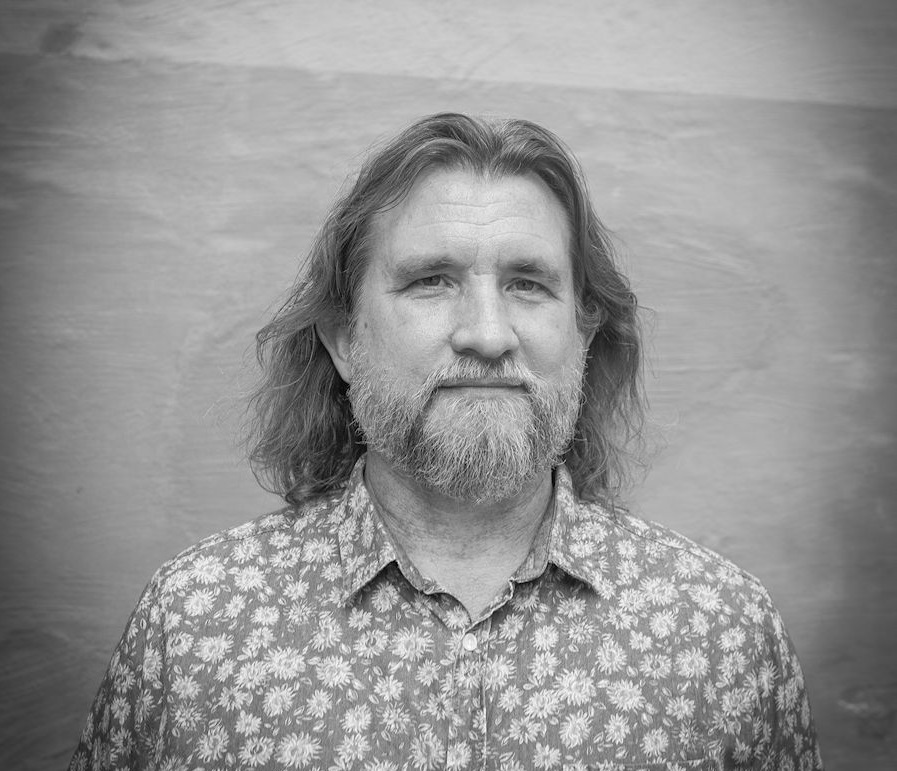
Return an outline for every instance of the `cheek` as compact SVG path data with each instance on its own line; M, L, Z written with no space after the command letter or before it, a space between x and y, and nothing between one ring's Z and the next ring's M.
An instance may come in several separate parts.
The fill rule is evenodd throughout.
M356 327L356 331L359 341L363 342L370 352L389 348L390 341L394 339L401 327L394 319L390 307L374 298L366 297L365 301L359 311Z
M378 333L381 337L396 340L400 339L412 346L429 346L434 344L439 338L448 338L452 315L450 308L427 303L410 301L393 304L388 308L381 310Z
M418 372L429 372L442 354L442 350L448 347L448 336L445 332L445 320L439 312L421 305L416 308L382 303L370 307L366 323L359 324L358 335L365 344L370 355L382 364L394 367L396 376L407 373L413 376Z
M585 342L584 337L578 326L574 315L566 313L538 320L534 324L529 324L525 338L527 346L536 355L541 359L561 363L576 355Z

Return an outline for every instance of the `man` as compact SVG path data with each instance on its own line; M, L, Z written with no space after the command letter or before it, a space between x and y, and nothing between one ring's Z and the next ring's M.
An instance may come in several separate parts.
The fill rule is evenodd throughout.
M660 769L814 769L822 768L800 668L780 619L760 583L722 558L659 526L634 518L615 503L629 440L637 437L641 412L639 331L636 300L618 269L575 162L554 135L526 121L486 121L445 113L417 122L371 158L325 223L288 301L257 337L264 378L254 397L253 465L289 503L285 509L205 540L161 568L142 596L114 655L71 768Z

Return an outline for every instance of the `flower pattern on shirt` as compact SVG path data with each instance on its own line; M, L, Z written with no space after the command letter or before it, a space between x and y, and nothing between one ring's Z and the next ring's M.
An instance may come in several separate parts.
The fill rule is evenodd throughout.
M808 771L822 767L800 666L780 617L760 582L721 557L668 530L619 510L576 499L567 470L556 469L554 502L527 557L504 590L478 618L415 568L386 532L363 484L363 458L344 490L297 509L287 508L206 539L164 565L147 585L115 651L71 763L70 769L351 769L559 769L645 770L746 769Z

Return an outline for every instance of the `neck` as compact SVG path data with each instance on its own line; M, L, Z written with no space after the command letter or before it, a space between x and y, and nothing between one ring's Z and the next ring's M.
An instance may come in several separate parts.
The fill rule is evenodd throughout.
M541 474L512 498L492 503L478 503L450 498L421 486L412 479L398 472L380 454L369 452L366 460L365 482L383 517L386 527L422 575L435 581L464 604L470 615L474 618L505 585L527 555L552 496L551 471Z

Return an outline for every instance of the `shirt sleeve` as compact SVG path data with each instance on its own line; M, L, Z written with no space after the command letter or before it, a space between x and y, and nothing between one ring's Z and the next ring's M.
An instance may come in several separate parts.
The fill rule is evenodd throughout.
M141 769L153 767L160 739L163 708L163 684L161 678L165 632L162 622L163 614L159 599L158 584L155 577L146 588L128 621L122 637L115 650L88 717L68 771L110 771L114 769Z
M794 646L781 618L764 589L762 601L764 613L760 654L753 685L756 695L753 731L756 744L755 767L767 771L822 771L823 765L803 674Z

